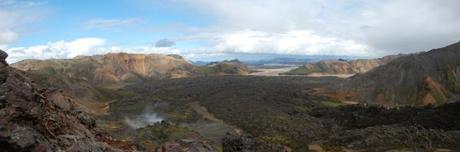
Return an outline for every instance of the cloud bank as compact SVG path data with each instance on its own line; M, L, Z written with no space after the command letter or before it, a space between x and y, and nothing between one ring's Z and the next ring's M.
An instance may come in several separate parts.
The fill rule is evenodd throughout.
M169 7L165 10L181 10L168 15L167 11L163 17L172 22L164 23L140 14L135 18L96 18L81 23L85 34L79 39L68 41L58 40L44 44L36 44L26 47L10 47L24 36L24 29L19 29L37 17L30 17L25 14L35 14L26 9L17 9L31 6L27 4L18 5L16 1L8 0L0 4L0 47L12 54L11 62L29 58L45 59L50 58L69 58L79 55L101 54L115 51L137 53L172 53L191 57L233 54L278 54L301 55L343 55L373 57L391 54L423 51L444 46L455 42L460 41L460 0L378 0L370 1L362 0L334 1L312 0L291 0L287 2L283 0L233 0L229 1L217 0L190 0L156 1L145 0L143 7L155 8L159 6ZM116 29L121 27L124 32L114 36L99 29ZM188 18L194 16L207 20L203 24ZM141 40L143 34L149 35L148 39ZM148 30L153 27L157 28L152 32ZM155 42L159 38L169 37ZM130 46L122 46L123 42ZM187 21L194 22L189 25ZM149 43L154 42L154 47Z
M23 27L27 24L37 20L43 16L43 11L37 10L37 6L38 6L44 3L43 1L39 0L19 1L15 0L1 0L0 3L0 49L5 49L11 44L17 41L22 33L20 32Z
M242 0L223 1L209 0L178 0L177 3L187 3L195 10L214 17L215 21L211 28L217 34L222 32L240 34L240 30L262 31L266 36L261 36L256 39L245 41L231 42L240 44L229 45L223 50L233 50L235 45L246 46L244 52L260 52L260 43L249 43L253 41L259 41L263 39L270 39L275 35L280 35L279 33L292 33L297 31L296 35L302 34L302 31L310 31L319 37L333 38L340 41L330 41L329 46L343 46L344 41L353 42L365 47L369 53L378 55L422 51L444 46L448 44L460 41L460 0L446 0L442 1L432 0L384 0L368 1L360 0L338 1L304 0L293 0L288 2L281 0L254 0L250 1ZM295 51L300 54L309 54L313 52L323 52L325 46L311 46L315 43L303 42L303 51ZM279 47L279 42L271 46L265 46L265 50L274 50L290 52L298 47L298 45L292 48ZM342 54L345 50L341 47L332 48L325 52ZM356 54L362 54L362 50L357 49ZM314 51L307 51L315 48L319 48ZM354 55L354 52L348 52ZM253 44L255 46L247 46Z
M10 57L8 59L9 62L15 62L24 59L38 59L61 58L72 58L79 55L87 55L96 54L102 52L101 48L104 44L106 40L99 38L80 38L82 39L77 39L73 41L65 41L51 42L47 44L27 47L21 47L13 48L6 50Z
M248 30L236 31L218 35L215 39L215 47L211 50L219 50L223 53L258 53L281 54L304 55L346 55L353 54L359 56L368 56L369 54L367 46L351 40L340 39L333 37L327 37L315 34L314 32L305 30L292 30L280 33L258 31Z
M142 53L147 53L178 54L182 54L182 52L175 48L161 47L163 48L145 46L131 47L124 47L113 45L107 44L105 39L101 38L93 37L86 38L80 38L75 40L69 41L64 41L50 42L46 44L42 45L38 45L26 47L16 47L5 50L9 55L8 62L12 63L26 59L64 59L73 58L80 55L89 55L104 54L112 52Z

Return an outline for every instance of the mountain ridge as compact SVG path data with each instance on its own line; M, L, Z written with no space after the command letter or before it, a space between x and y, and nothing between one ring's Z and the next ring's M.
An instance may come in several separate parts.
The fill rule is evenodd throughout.
M442 48L434 49L424 52L413 54L398 58L385 65L376 68L366 73L356 75L350 78L344 83L331 87L336 91L327 92L329 91L321 92L341 101L352 100L364 103L378 104L390 106L405 105L422 105L433 104L437 105L447 103L452 98L456 96L460 93L460 41Z
M360 73L364 73L370 70L379 66L384 65L391 61L405 55L403 54L396 55L390 55L379 58L373 59L366 59L346 60L342 59L334 60L325 60L317 62L304 64L304 65L283 74L286 75L325 75L332 75L351 74L349 75Z

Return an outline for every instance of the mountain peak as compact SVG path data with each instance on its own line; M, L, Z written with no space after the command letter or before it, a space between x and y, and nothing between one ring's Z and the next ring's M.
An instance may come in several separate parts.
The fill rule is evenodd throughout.
M357 95L354 97L348 97L361 102L372 103L394 106L401 105L424 105L428 103L435 104L443 104L447 102L449 98L454 96L460 93L460 43L456 43L445 47L425 52L404 56L392 61L385 65L376 68L366 73L352 77L345 83L339 86L339 92L346 90L347 94Z

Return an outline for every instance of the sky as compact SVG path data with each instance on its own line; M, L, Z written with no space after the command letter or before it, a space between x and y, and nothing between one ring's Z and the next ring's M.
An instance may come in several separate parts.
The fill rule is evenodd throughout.
M242 56L290 55L309 56L314 55L351 56L367 58L393 54L426 51L460 41L460 1L456 0L294 0L96 0L0 0L0 48L9 53L8 62L15 62L26 59L72 58L79 55L105 54L111 52L179 54L190 60L213 60L231 58Z

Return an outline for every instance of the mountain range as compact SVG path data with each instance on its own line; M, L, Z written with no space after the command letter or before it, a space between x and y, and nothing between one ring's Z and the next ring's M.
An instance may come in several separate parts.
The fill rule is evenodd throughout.
M67 91L71 94L82 98L99 96L102 87L122 85L126 83L136 82L155 79L171 79L189 77L209 76L216 75L244 75L248 73L248 68L243 64L236 60L211 63L203 66L197 66L193 65L178 55L146 54L110 53L105 55L85 56L79 56L72 59L29 60L20 61L11 65L13 67L26 72L32 78L45 86L60 88Z
M324 61L306 64L298 69L305 75L314 73L329 74L355 74L350 78L289 76L249 76L250 69L239 60L229 60L201 65L194 65L177 55L115 53L101 55L76 57L72 59L26 60L9 65L4 60L8 55L0 53L0 94L0 149L11 151L190 151L194 152L209 151L334 151L379 151L417 149L434 151L448 149L453 151L460 150L458 109L459 105L457 97L460 93L460 42L441 48L413 54L389 56L377 59Z
M333 60L325 60L317 62L309 63L303 65L297 68L282 74L289 75L351 75L359 73L364 73L372 69L377 67L388 63L391 61L404 55L400 54L398 55L391 55L380 58L374 59L367 59L347 60L343 59Z
M339 100L344 101L351 100L366 103L384 105L390 106L407 105L417 106L430 104L439 105L444 104L456 98L460 91L460 43L456 43L445 47L419 53L406 55L393 60L384 65L375 68L365 73L358 74L348 79L343 83L334 86L329 90L328 94ZM329 92L334 89L333 93Z

